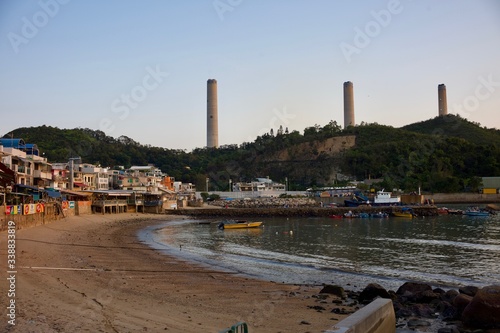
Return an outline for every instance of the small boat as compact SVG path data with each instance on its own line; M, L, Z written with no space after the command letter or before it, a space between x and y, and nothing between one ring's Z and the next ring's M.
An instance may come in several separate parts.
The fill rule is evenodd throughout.
M335 215L329 215L329 218L336 219L342 219L343 217L343 215L337 215L333 214Z
M464 211L459 209L448 209L448 214L453 215L463 215L464 213Z
M233 229L252 228L256 228L262 225L262 222L249 222L241 220L237 221L230 220L226 220L219 223L217 227L221 230L228 229Z
M359 215L352 212L353 211L348 211L350 212L347 212L343 214L344 218L358 218L359 216Z
M393 211L392 214L393 216L398 217L413 218L414 216L413 212L411 208L407 208L403 207L401 211Z
M464 213L465 215L470 216L476 216L474 217L483 216L489 216L490 214L490 212L489 211L476 208L468 208Z
M413 214L412 213L404 212L392 212L393 216L398 217L413 218Z
M387 218L389 215L387 213L381 212L377 212L379 213L371 213L370 216L372 218Z
M437 210L438 215L448 215L449 213L449 209L445 207L439 207Z

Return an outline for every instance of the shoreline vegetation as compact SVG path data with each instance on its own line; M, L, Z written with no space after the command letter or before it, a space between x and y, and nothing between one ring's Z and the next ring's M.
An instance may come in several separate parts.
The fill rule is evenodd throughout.
M361 292L348 291L348 286L326 285L322 286L296 285L251 279L234 273L213 270L163 254L138 241L137 234L139 230L171 220L185 218L185 215L127 214L114 214L71 216L49 223L16 231L17 276L16 287L16 325L2 324L5 332L61 332L92 331L115 332L149 331L192 332L199 331L218 332L242 320L249 325L249 332L321 332L332 328L336 323L377 297L387 297L393 300L398 318L397 327L401 333L415 328L422 332L500 332L499 330L477 330L478 325L465 329L460 320L460 314L480 290L471 287L446 291L423 284L410 283L402 286L396 291L387 291L375 284L370 284ZM209 212L234 212L245 213L239 209L220 209L208 208L179 210L174 213L196 212L206 217ZM7 304L9 300L6 293L1 293L0 304ZM1 243L6 244L7 232L1 232ZM275 208L292 213L295 208ZM1 254L6 254L6 249L1 249ZM6 306L2 315L6 318Z

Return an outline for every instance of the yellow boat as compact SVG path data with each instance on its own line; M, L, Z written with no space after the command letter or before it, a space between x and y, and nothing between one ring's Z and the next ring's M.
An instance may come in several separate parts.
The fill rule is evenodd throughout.
M392 212L393 216L398 217L400 217L413 218L413 214L412 213L402 212Z
M262 225L262 222L257 222L237 221L223 221L218 224L218 228L222 230L223 229L233 229L252 228L256 228Z

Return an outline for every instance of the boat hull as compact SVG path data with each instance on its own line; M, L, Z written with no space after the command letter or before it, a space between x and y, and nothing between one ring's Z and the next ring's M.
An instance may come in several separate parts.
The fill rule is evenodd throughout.
M393 216L398 217L413 218L413 214L411 213L396 212L392 212Z
M489 216L490 214L489 212L473 211L466 211L464 214L468 216Z
M244 223L221 223L219 226L220 229L235 229L252 228L256 228L262 225L262 222L246 222Z

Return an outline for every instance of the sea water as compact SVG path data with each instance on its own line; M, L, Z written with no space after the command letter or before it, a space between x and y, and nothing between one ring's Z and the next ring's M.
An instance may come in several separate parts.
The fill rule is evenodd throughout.
M233 272L252 277L283 283L320 285L324 283L341 285L355 290L364 288L368 283L376 282L388 289L395 290L406 281L424 282L436 286L453 288L467 285L482 286L500 283L500 215L485 217L470 217L458 215L444 215L435 217L403 218L394 217L379 219L368 218L362 219L303 218L305 217L258 219L264 223L260 228L251 229L219 230L214 219L211 224L199 224L206 221L188 219L168 222L142 230L138 237L144 242L165 253L215 269Z

